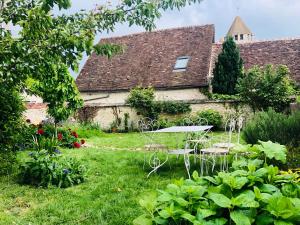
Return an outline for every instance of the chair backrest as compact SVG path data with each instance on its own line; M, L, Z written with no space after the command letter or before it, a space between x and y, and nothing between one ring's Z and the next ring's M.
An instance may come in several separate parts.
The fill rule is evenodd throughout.
M205 118L198 118L194 121L194 125L199 126L205 126L209 125L208 122L209 121Z
M237 119L237 123L235 124L237 124L238 138L237 142L240 143L240 136L241 130L243 126L244 122L244 118L241 114Z
M149 145L151 145L156 144L154 145L162 144L163 142L163 136L161 133L157 133L154 131L161 129L161 127L157 126L157 120L149 118L144 118L138 121L138 127L139 131L145 140L147 142L144 144Z

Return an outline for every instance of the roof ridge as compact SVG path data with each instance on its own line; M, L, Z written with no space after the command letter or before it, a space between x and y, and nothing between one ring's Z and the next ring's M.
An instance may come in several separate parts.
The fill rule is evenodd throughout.
M272 42L281 41L285 41L300 40L300 36L298 37L286 37L280 38L266 39L254 40L247 42L243 42L237 44L241 45L254 43L265 42Z
M120 35L109 37L101 38L100 41L103 40L107 40L120 38L133 36L140 35L146 33L158 33L166 31L178 30L185 29L198 28L211 27L215 27L215 25L213 24L205 24L203 25L196 25L186 26L170 28L159 29L151 31L145 31L137 32L129 34L124 35Z

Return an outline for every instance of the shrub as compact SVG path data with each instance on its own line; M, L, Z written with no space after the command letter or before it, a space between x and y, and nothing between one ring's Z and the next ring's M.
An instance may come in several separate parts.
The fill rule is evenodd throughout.
M296 112L290 115L285 115L280 113L276 113L274 110L270 109L266 112L262 112L256 113L252 119L248 121L246 125L243 130L243 137L246 142L250 144L256 144L260 140L265 141L269 140L293 147L300 147L300 111Z
M199 118L203 118L203 119L207 120L208 124L209 125L213 125L215 130L217 129L221 129L222 127L223 121L222 117L219 112L211 109L209 109L207 110L201 111L197 113L197 117Z
M160 113L164 113L172 115L181 114L186 113L191 111L191 109L190 104L181 102L171 101L167 101L155 102L154 90L152 87L146 88L136 87L130 91L130 94L126 101L131 107L137 110L137 112L141 114L142 116L147 117L151 119L157 119Z
M278 112L285 110L289 105L291 101L290 96L295 93L294 86L292 82L289 77L290 71L286 66L280 65L275 68L271 65L268 65L263 68L256 66L251 69L246 73L244 77L240 78L238 81L237 89L243 101L247 103L255 110L265 110L270 107L274 108Z
M237 93L236 88L237 80L242 76L243 72L243 62L240 56L239 48L235 43L232 37L228 37L224 43L223 42L222 51L219 55L213 71L214 76L212 81L213 91L215 93L232 95Z
M158 107L162 113L164 113L172 115L187 113L191 112L191 108L190 104L181 102L169 101L165 101L161 102L158 102Z
M268 165L258 158L250 159L243 158L235 163L233 172L220 172L214 176L199 177L197 172L193 172L193 180L179 180L172 184L169 184L165 190L159 191L159 197L155 194L150 194L140 200L140 205L145 209L145 213L133 221L135 225L154 224L192 224L196 225L209 224L228 224L245 225L256 224L260 225L271 224L298 224L300 217L300 197L299 174L290 172L279 172L278 168L271 165ZM286 151L285 147L271 142L261 142L261 145L255 146L255 149L250 149L244 146L247 151L255 151L257 155L263 158L274 159L284 162L286 155Z
M36 150L47 149L51 154L58 146L68 148L80 148L82 144L83 139L79 137L78 133L74 130L67 128L60 127L56 129L52 124L48 124L44 125L37 125L39 126L32 125L28 125L24 130L22 136L23 136L22 140L24 143L22 149L34 149Z
M21 171L19 175L21 183L25 184L29 184L39 186L47 187L52 185L64 188L84 182L85 176L86 168L78 161L72 158L68 158L58 154L49 154L47 150L42 150L38 152L30 152L30 159L26 160L20 167L20 171Z
M9 172L12 168L15 161L15 153L17 149L17 145L19 140L19 135L22 129L23 122L22 119L22 114L25 108L23 104L22 99L18 91L18 90L8 87L4 83L0 82L0 106L1 104L0 111L0 174Z
M137 110L137 112L141 114L142 116L147 117L153 119L155 119L159 116L157 115L161 112L159 110L154 103L155 96L154 95L154 89L151 87L147 88L137 87L130 91L130 95L128 97L126 101L131 107Z

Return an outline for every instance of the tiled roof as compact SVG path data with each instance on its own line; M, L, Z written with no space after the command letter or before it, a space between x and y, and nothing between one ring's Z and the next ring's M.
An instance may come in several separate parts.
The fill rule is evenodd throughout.
M147 32L114 38L102 39L99 43L115 43L125 46L125 52L110 59L92 54L87 61L76 81L76 83L80 91L110 91L127 90L138 85L145 86L152 86L156 88L168 88L195 87L206 86L209 69L211 55L212 45L214 41L214 25L200 26L170 29L151 32ZM181 56L189 56L190 58L186 71L178 72L172 72L177 59Z
M248 69L256 65L262 66L268 64L278 65L281 64L287 65L291 72L292 78L298 83L300 83L300 38L298 39L275 40L269 41L257 41L239 44L241 57L244 61L245 69ZM222 46L221 44L213 44L213 51L214 53L212 57L213 63L217 58L218 54L221 52Z

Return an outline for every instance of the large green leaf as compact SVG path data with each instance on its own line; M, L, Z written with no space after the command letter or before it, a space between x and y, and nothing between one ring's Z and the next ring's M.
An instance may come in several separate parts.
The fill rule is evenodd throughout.
M280 192L280 191L276 186L269 184L263 184L259 186L260 191L262 192L271 194L275 192Z
M240 211L239 210L235 210L235 211L230 212L230 218L234 221L236 225L251 225L251 219L244 214Z
M133 224L136 225L151 225L153 224L151 219L146 217L146 215L142 215L140 216L133 221Z
M216 211L212 209L203 209L199 208L197 211L197 216L196 214L197 219L204 219L208 217L216 214Z
M246 208L255 208L259 207L259 203L256 201L255 200L255 195L253 191L248 190L243 192L236 197L231 199L232 204L235 206Z
M249 180L245 177L241 177L235 176L229 173L223 173L221 178L222 178L224 183L231 187L233 189L241 189L248 181Z
M139 204L148 211L150 212L154 210L156 206L157 203L156 198L156 193L154 193L150 192L152 193L147 193L141 200L140 198Z
M213 193L209 193L208 196L208 198L212 200L214 203L223 208L230 208L231 206L231 200L224 195L223 194Z
M294 207L291 200L287 197L283 196L279 194L274 194L276 195L272 195L269 200L269 203L266 208L270 213L278 218L282 217L280 218L286 219L291 217L294 216Z
M204 221L201 223L199 224L204 225L223 225L227 223L227 219L223 218L215 218L217 219L213 219L208 221Z
M267 142L259 141L260 145L257 146L257 149L265 154L267 158L272 159L274 158L275 159L280 161L284 163L286 162L286 154L287 150L285 146L283 145L277 144L279 143L274 143L270 141Z

